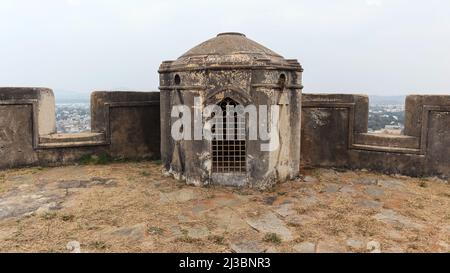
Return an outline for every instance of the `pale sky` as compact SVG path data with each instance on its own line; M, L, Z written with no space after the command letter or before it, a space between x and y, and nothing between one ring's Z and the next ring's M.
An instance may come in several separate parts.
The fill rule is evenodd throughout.
M158 68L162 61L175 59L194 46L225 31L235 31L244 33L250 38L268 47L287 58L297 58L304 68L304 92L361 93L373 95L400 95L416 93L430 93L450 94L450 0L310 0L306 1L292 0L263 1L259 0L194 1L138 0L0 0L0 86L44 86L60 91L87 94L93 90L123 89L141 91L158 91Z

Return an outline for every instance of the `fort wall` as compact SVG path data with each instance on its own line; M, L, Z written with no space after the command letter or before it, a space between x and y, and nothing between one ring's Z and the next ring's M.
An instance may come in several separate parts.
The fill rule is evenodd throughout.
M354 169L365 169L390 173L397 173L414 176L450 176L450 96L431 96L413 95L406 98L404 135L388 135L368 133L368 97L363 95L303 94L302 103L301 167L330 167ZM88 155L106 154L115 159L128 159L159 158L161 145L160 92L93 92L91 96L91 112L92 128L91 132L74 134L57 134L55 122L55 102L52 90L45 88L0 88L0 169L25 166L34 166L61 165L75 162Z
M414 176L422 176L435 175L450 176L450 96L435 96L415 95L407 96L405 106L405 124L404 135L390 135L367 133L369 100L367 96L361 95L304 94L302 106L302 137L301 141L302 151L301 158L303 167L330 167L373 170L389 173L399 173Z
M105 154L113 158L123 159L160 158L160 131L159 92L92 92L91 100L92 131L87 133L65 134L56 134L55 109L55 100L52 90L45 88L0 88L0 169L15 167L39 165L59 165L75 162L86 156Z

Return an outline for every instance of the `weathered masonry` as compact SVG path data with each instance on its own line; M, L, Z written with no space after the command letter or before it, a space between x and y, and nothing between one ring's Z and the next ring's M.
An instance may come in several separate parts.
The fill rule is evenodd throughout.
M302 139L302 165L307 166L336 167L358 169L362 168L389 173L400 173L413 176L436 175L450 176L450 96L435 96L417 95L407 96L405 106L405 124L404 135L390 135L367 133L368 123L368 97L363 95L303 94Z
M429 96L413 95L406 98L406 113L405 135L398 136L374 134L367 133L368 97L360 95L314 94L303 94L302 108L301 167L332 167L373 170L388 173L397 173L414 176L431 176L435 175L450 177L450 96ZM158 92L94 92L91 97L92 132L75 134L56 134L54 122L54 98L51 90L43 88L0 88L0 169L27 166L52 166L74 163L84 156L106 153L113 158L123 159L160 158L160 97Z
M404 135L397 136L367 133L369 97L362 95L314 94L302 94L302 68L296 60L289 60L237 33L224 33L192 49L175 61L163 62L160 68L160 92L93 92L91 96L91 132L74 134L57 134L55 122L55 101L52 90L45 88L0 88L0 169L25 166L51 166L76 163L85 156L106 154L115 159L161 158L164 170L194 185L214 184L258 187L265 188L277 182L296 177L302 167L330 167L373 170L388 173L397 173L415 176L437 176L450 177L450 96L437 96L413 95L406 98L405 126ZM237 135L242 138L230 140L225 136L222 140L174 140L171 136L171 126L174 120L171 115L172 105L185 105L194 112L198 108L194 103L196 97L200 99L200 108L209 105L216 105L222 110L228 105L276 105L280 107L279 126L279 148L262 152L261 147L265 140L249 140L249 121L238 122Z
M0 88L0 169L14 167L40 165L56 165L72 163L87 155L99 155L106 154L114 158L159 158L160 154L159 107L159 92L94 92L91 96L91 121L92 132L72 134L57 134L55 120L55 100L52 90L45 88Z
M160 74L162 151L161 155L164 168L176 177L185 179L188 183L198 185L212 184L245 186L249 185L263 188L284 180L299 177L300 153L301 92L301 77L302 69L297 60L288 60L239 33L223 33L193 48L176 60L163 62L159 70ZM223 139L174 140L171 135L172 124L177 118L170 117L173 107L178 105L188 106L192 109L190 120L194 120L194 110L203 111L207 105L218 105L225 113L226 105L259 106L263 105L269 108L273 105L279 106L279 136L278 147L272 151L261 151L261 145L266 141L248 138L249 130L257 129L260 124L250 124L248 116L241 116L241 123L236 116L236 136L224 135ZM234 125L223 120L224 126L217 132L225 134L228 126ZM200 105L194 106L195 97L200 101ZM194 125L192 121L188 131L194 131ZM259 116L259 123L264 117Z

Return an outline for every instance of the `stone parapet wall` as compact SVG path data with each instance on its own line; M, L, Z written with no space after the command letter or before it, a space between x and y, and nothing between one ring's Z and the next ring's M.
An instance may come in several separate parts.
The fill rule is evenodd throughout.
M440 175L450 177L450 96L427 96L415 95L406 97L405 122L405 135L388 135L367 133L369 97L361 95L310 94L303 94L302 102L301 166L306 167L331 167L355 169L364 169L417 176ZM106 154L113 158L124 159L159 158L161 143L160 92L93 92L91 96L92 131L87 133L73 134L57 134L55 127L55 109L53 92L46 88L0 88L0 169L23 166L44 165L58 165L72 163L87 155Z
M93 92L91 98L92 132L75 134L57 134L55 118L55 99L51 89L43 88L0 88L0 169L14 167L38 165L57 165L75 162L86 156L93 155L106 155L112 158L127 159L160 158L160 135L159 92Z
M387 135L367 133L368 97L363 95L303 94L302 123L302 152L301 157L302 165L306 167L330 167L366 169L391 173L400 173L414 176L435 175L450 176L450 96L430 96L414 95L406 97L405 112L405 135Z
M110 155L115 158L126 158L130 159L147 158L160 158L161 135L160 126L160 92L123 92L119 91L111 92L92 92L91 99L91 108L92 132L100 133L104 133L108 143Z

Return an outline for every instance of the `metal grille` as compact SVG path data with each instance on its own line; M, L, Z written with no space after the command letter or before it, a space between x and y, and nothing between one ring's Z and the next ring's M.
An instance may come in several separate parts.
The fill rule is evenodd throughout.
M216 136L222 136L222 138L215 138L212 142L212 152L213 158L212 163L213 172L218 173L241 173L246 172L246 151L245 128L245 117L239 116L236 112L231 122L227 122L227 105L235 106L239 104L229 98L226 98L219 103L223 114L221 118L223 119L223 124L222 128L212 128ZM234 132L230 132L227 128L231 128L231 126L234 126Z

